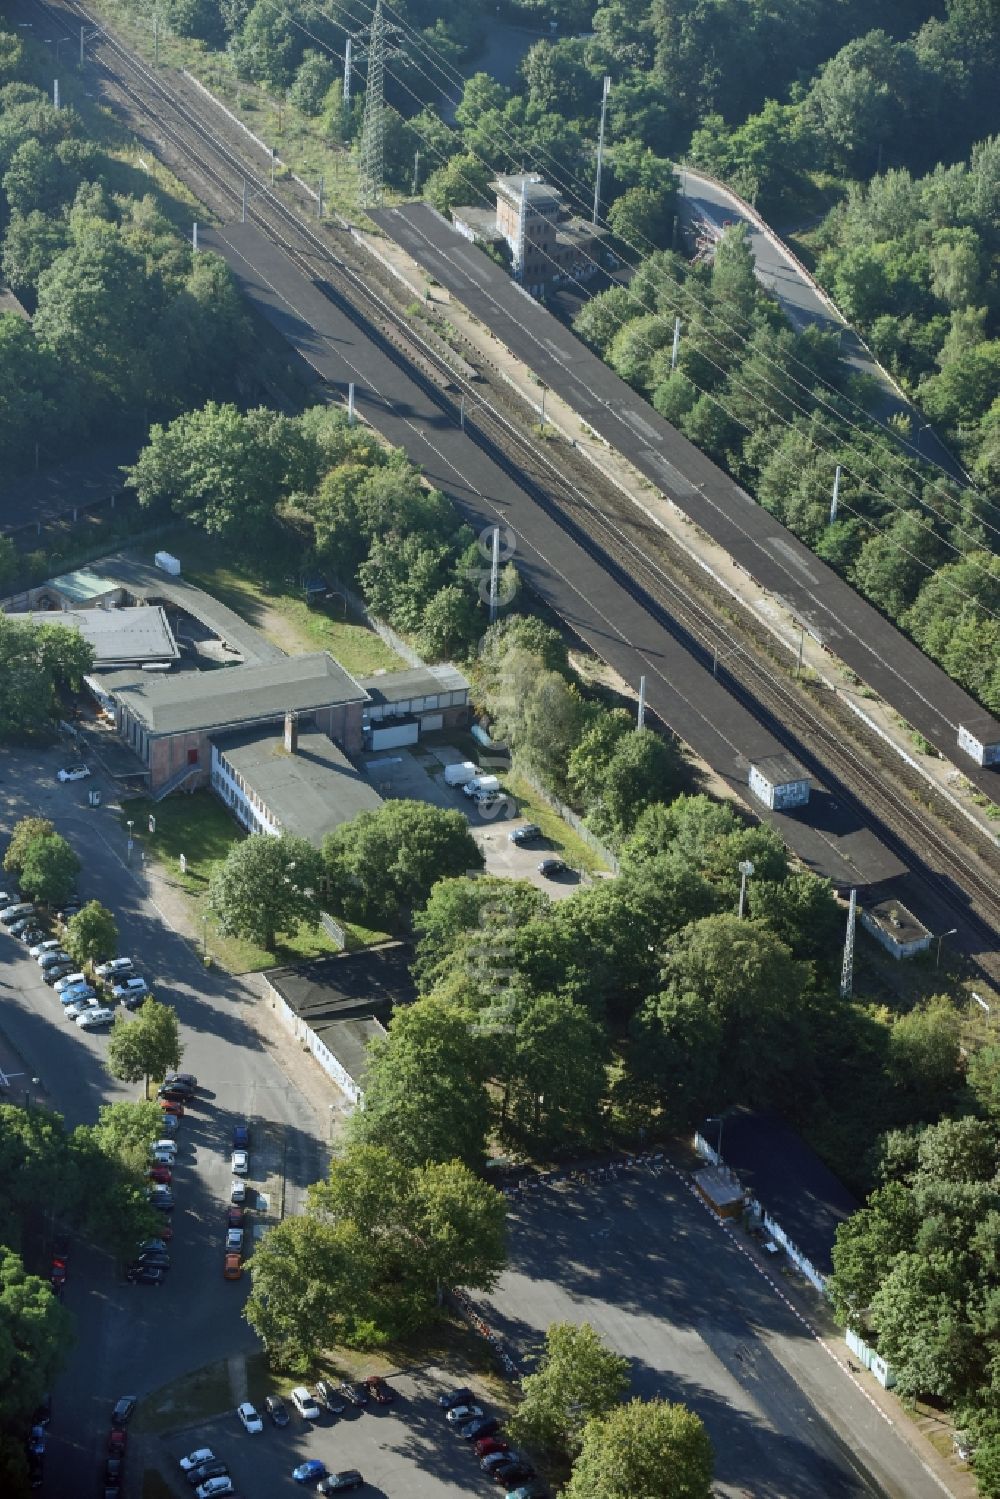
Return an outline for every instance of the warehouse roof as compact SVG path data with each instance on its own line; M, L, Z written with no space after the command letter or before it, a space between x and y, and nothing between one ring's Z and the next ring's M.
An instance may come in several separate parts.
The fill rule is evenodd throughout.
M28 621L36 625L56 624L77 630L95 649L95 670L106 670L135 663L171 661L178 658L179 651L163 610L159 607L136 606L108 609L100 608L41 611L8 615L14 621Z
M115 591L122 586L119 580L101 575L89 568L83 568L49 579L44 586L53 590L72 604L84 605Z
M319 729L299 723L297 748L291 755L286 751L281 725L263 726L213 737L212 743L255 792L283 831L307 838L318 847L327 833L366 810L376 810L383 804L380 796L333 741Z
M114 697L154 736L234 727L283 715L286 711L301 712L368 699L364 689L326 652L318 652L274 661L175 676L154 677L127 670L97 674L100 687Z
M437 666L429 666L371 675L359 679L360 684L375 702L393 703L434 696L443 693L468 693L470 686L468 679L455 667L448 662Z
M831 1252L837 1227L860 1207L855 1198L792 1127L779 1118L739 1109L725 1115L721 1153L725 1162L816 1269L826 1276L832 1269ZM705 1121L700 1128L704 1138L714 1143L718 1131L717 1122Z
M417 997L409 966L413 957L412 946L402 942L389 942L377 947L268 971L267 980L292 1009L318 1034L333 1021L352 1017L377 1015L387 1020L396 1004L409 1004Z

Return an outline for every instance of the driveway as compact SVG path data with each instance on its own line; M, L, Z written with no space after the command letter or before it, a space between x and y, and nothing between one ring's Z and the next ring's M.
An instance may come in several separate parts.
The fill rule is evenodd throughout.
M507 833L525 822L515 798L509 795L490 805L478 806L458 788L448 786L444 780L444 762L434 752L401 748L363 758L363 767L374 787L384 799L404 798L428 802L443 809L459 811L466 817L475 840L482 850L486 861L486 872L495 877L530 881L554 900L564 899L581 885L581 876L576 870L567 870L553 878L541 875L536 866L552 849L545 839L521 848L508 842Z
M722 187L687 167L679 171L680 193L679 201L682 220L689 229L705 226L707 239L718 239L727 223L741 222L747 225L758 280L774 296L797 332L812 324L839 333L841 354L853 371L874 380L883 392L875 417L881 424L899 412L911 418L913 437L909 446L913 453L943 468L952 477L965 483L965 477L953 454L945 447L920 410L901 396L860 340L854 329L835 315L773 231L767 233L746 214L739 200Z
M163 1289L127 1285L106 1252L73 1239L66 1304L78 1319L77 1339L56 1389L44 1493L61 1496L97 1488L110 1407L122 1392L142 1394L207 1363L255 1349L257 1342L241 1315L248 1284L223 1281L224 1207L229 1198L232 1125L245 1117L252 1124L251 1183L262 1192L272 1215L296 1209L306 1186L326 1170L326 1150L320 1142L329 1128L273 1059L252 1023L253 990L236 979L204 969L193 947L172 930L149 896L142 868L128 867L124 834L113 811L114 787L100 775L65 787L54 782L55 770L67 761L65 747L38 753L5 749L0 776L0 833L5 838L16 819L29 813L48 816L81 856L80 892L112 908L120 925L122 952L133 955L154 988L178 1010L184 1047L183 1068L197 1074L203 1089L179 1125L171 1272ZM95 1121L101 1103L138 1097L138 1090L112 1080L103 1064L107 1033L83 1033L68 1021L21 945L4 933L0 938L3 1031L30 1074L40 1079L35 1100L62 1113L70 1127ZM127 1499L139 1499L139 1474L127 1471ZM87 806L87 791L96 786L104 793L102 808Z

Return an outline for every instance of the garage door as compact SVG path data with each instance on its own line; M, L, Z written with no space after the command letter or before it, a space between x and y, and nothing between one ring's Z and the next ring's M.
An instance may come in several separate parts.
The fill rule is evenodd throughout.
M378 750L416 744L419 738L419 726L415 720L401 723L372 728L372 750Z

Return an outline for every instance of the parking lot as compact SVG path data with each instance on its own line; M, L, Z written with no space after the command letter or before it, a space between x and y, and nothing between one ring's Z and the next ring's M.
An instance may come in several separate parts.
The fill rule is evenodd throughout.
M408 799L424 801L444 809L460 811L469 821L470 829L486 860L486 872L497 877L530 881L553 899L563 899L580 886L581 878L577 871L568 869L554 877L543 876L536 868L542 859L556 850L544 837L528 846L518 847L509 842L507 833L525 822L515 799L509 795L491 805L477 806L456 787L450 787L444 783L444 762L425 751L414 752L401 748L364 758L364 768L374 787L384 799Z
M263 1434L247 1436L235 1414L193 1425L159 1442L160 1470L169 1474L177 1495L192 1493L177 1464L182 1455L206 1446L228 1465L236 1491L246 1499L269 1499L272 1495L315 1492L315 1480L304 1487L292 1480L292 1469L310 1458L321 1459L329 1471L359 1470L367 1483L359 1494L414 1499L442 1499L459 1494L503 1495L504 1490L481 1471L471 1448L450 1428L437 1404L437 1394L453 1387L456 1381L437 1369L428 1368L392 1375L389 1380L396 1398L389 1407L368 1406L336 1418L325 1412L315 1425L301 1419L287 1401L291 1424L279 1430L266 1418Z
M715 1494L733 1499L857 1499L861 1495L928 1496L938 1492L935 1480L824 1346L695 1197L682 1176L667 1166L635 1168L613 1180L586 1186L565 1183L532 1191L510 1208L509 1263L493 1295L469 1298L529 1371L552 1322L589 1323L605 1343L630 1359L633 1394L682 1402L701 1417L712 1441L716 1462Z

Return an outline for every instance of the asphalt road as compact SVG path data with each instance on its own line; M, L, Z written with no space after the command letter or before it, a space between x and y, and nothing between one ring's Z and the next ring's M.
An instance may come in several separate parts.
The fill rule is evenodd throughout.
M882 423L898 412L909 416L912 422L912 456L934 462L961 483L967 480L953 454L947 449L918 408L902 398L851 327L836 316L774 234L766 234L753 219L746 216L739 201L724 188L686 167L679 172L681 217L686 225L707 224L713 234L720 234L727 222L745 222L755 259L757 279L774 296L797 332L812 324L840 334L842 356L855 372L874 380L884 393L877 414Z
M884 1494L896 1499L940 1499L944 1490L849 1376L672 1170L657 1176L634 1172L609 1185L545 1188L512 1209L509 1264L493 1296L476 1298L485 1321L522 1355L538 1349L545 1330L553 1321L590 1322L604 1341L630 1358L634 1393L682 1401L703 1418L714 1445L718 1494L766 1499L849 1499Z
M157 992L177 1007L185 1049L182 1066L197 1075L202 1087L196 1107L187 1112L178 1132L172 1269L163 1289L127 1285L107 1254L73 1239L66 1304L78 1320L78 1340L56 1389L44 1492L58 1498L97 1487L111 1404L122 1393L144 1394L194 1368L259 1346L241 1316L249 1278L236 1285L222 1280L224 1213L230 1187L229 1152L232 1122L246 1117L252 1128L251 1180L274 1194L286 1182L286 1210L295 1211L305 1187L325 1172L325 1150L316 1135L315 1114L245 1020L254 996L239 981L204 969L192 947L169 927L150 899L141 872L126 867L126 840L113 812L114 792L98 778L61 787L53 773L68 758L65 751L5 751L0 772L0 832L4 837L23 814L45 814L74 845L83 863L79 891L112 908L119 922L122 952L133 955ZM100 1104L139 1096L136 1088L116 1083L102 1066L107 1033L84 1033L62 1017L58 1002L19 942L0 934L1 1026L41 1084L40 1100L64 1116L69 1127L95 1121ZM105 806L94 811L87 806L87 789L102 785ZM128 1499L139 1492L134 1472Z

